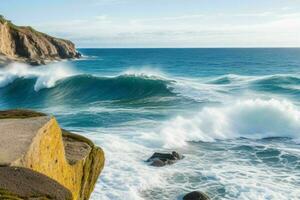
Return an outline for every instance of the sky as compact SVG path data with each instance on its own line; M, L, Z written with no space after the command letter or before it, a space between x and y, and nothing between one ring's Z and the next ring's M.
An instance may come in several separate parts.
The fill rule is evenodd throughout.
M75 43L77 47L86 48L131 48L180 47L300 47L300 0L53 0L49 1L41 0L1 0L0 13L18 25L30 25L38 30L54 36L69 39Z

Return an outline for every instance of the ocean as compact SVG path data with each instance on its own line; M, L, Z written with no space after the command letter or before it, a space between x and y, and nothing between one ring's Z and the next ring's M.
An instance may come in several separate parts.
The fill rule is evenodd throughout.
M44 66L32 68L24 64L15 63L5 68L0 69L0 109L27 108L55 115L63 128L88 137L105 150L106 164L93 193L91 199L96 200L158 200L181 199L184 194L196 190L205 192L214 200L224 199L229 200L296 200L300 198L300 48L247 48L169 49L78 49L84 56L78 60L58 62ZM150 166L145 161L155 152L170 152L175 150L186 156L174 164L159 168Z

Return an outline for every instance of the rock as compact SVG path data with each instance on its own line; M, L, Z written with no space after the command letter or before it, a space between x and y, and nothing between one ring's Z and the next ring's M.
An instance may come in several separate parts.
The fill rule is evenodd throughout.
M0 67L2 67L7 65L12 61L10 59L5 56L5 55L0 53Z
M36 199L55 199L68 200L72 200L72 193L66 188L60 184L56 181L42 174L26 168L18 167L0 166L0 199L28 199L29 197L33 197Z
M205 193L198 191L194 191L192 192L191 192L187 194L183 197L183 200L210 200L210 199Z
M181 155L177 152L173 151L172 153L159 153L155 152L146 162L151 162L151 166L161 167L167 165L173 164L174 163L178 160L183 159L183 156Z
M161 167L166 165L166 163L161 160L157 159L156 160L152 160L154 161L149 165L157 167Z
M0 195L2 190L7 194L19 196L33 194L36 192L49 198L52 194L49 190L54 187L59 188L60 193L57 193L68 197L68 191L74 200L88 199L93 190L98 177L104 166L104 154L101 148L97 147L88 139L61 129L58 124L55 118L44 114L31 111L21 110L13 110L9 111L4 111L0 112L0 166L6 167L1 169L8 174L14 169L20 169L27 172L28 179L19 175L25 173L17 173L15 182L12 180L9 181L0 179ZM43 184L43 190L35 190L35 188L24 186L27 185L25 178L32 185L39 184ZM35 176L40 177L46 176L46 178L41 178L41 182L36 182ZM19 185L18 189L14 189L13 185ZM22 193L23 187L26 192Z
M183 159L183 156L181 155L177 152L173 151L172 154L177 160L182 159Z
M11 118L14 119L12 118L18 119L34 117L46 116L46 114L34 111L28 110L20 110L14 109L16 110L12 110L0 111L0 119L7 119Z
M155 159L159 159L165 162L165 161L172 160L179 160L183 158L183 156L182 156L177 152L173 151L172 153L158 153L156 152L146 161L149 162Z
M78 58L82 55L76 51L75 46L72 42L67 40L55 38L43 33L37 31L31 27L26 26L17 26L12 23L1 16L0 17L0 54L4 55L7 59L0 58L0 64L7 62L7 60L15 61L24 62L34 65L46 64L48 62L56 60Z

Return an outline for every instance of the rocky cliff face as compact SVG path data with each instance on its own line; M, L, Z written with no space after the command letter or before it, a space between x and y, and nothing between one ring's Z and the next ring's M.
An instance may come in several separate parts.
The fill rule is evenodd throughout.
M28 111L13 110L11 111L0 111L0 189L0 199L5 197L13 199L62 199L87 200L93 190L98 177L104 166L104 153L101 148L97 147L88 139L61 129L54 117L43 115L45 114Z
M82 55L76 51L75 46L71 41L56 38L37 31L30 27L18 26L14 25L9 21L0 16L0 63L6 62L3 57L6 57L7 59L26 62L32 64L44 64L49 61L64 59L78 58Z

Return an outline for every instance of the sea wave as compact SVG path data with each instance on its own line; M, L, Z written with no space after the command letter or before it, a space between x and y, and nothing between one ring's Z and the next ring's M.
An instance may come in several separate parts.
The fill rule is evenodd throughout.
M34 85L34 90L37 91L44 88L49 88L54 87L57 81L77 74L75 70L71 66L66 63L58 63L50 64L45 66L37 67L31 67L25 64L19 63L13 63L0 70L0 88L4 87L12 83L17 79L31 79L35 77L36 81Z
M235 83L250 82L267 83L271 84L271 83L275 84L280 83L284 83L293 84L300 83L300 74L283 74L263 75L257 75L249 76L233 74L225 74L227 75L223 75L216 77L211 78L208 82L208 83L215 84L230 84Z
M178 97L184 100L191 100L195 102L213 103L217 102L221 103L231 98L235 98L236 94L243 95L246 91L259 96L267 92L268 94L293 95L297 97L300 95L300 75L296 74L275 75L261 76L246 76L230 74L214 77L210 77L194 79L189 78L169 76L157 69L143 68L139 69L131 68L113 76L99 76L80 73L65 63L57 63L46 66L36 67L30 67L24 64L12 64L0 70L0 95L4 98L8 99L24 97L31 98L30 102L47 98L52 101L74 103L86 103L105 100L132 100L156 97Z
M85 74L80 74L64 65L58 65L45 66L38 68L31 68L25 65L18 64L9 66L0 72L0 93L2 98L11 99L20 98L20 102L28 99L28 101L34 103L35 100L42 101L46 98L50 99L54 102L83 103L105 100L131 100L156 97L166 97L176 95L173 91L171 84L173 80L168 80L157 76L140 73L132 73L128 71L119 75L111 77L102 77Z
M217 139L232 139L242 137L254 139L258 139L270 137L288 137L296 139L300 137L300 109L287 100L281 100L271 99L267 100L261 99L249 99L245 100L240 100L230 104L216 107L205 107L195 114L191 116L179 116L165 123L160 132L160 136L164 138L164 147L184 146L189 141L202 141L211 142Z
M300 95L300 74L281 74L267 75L247 76L231 74L220 76L207 81L206 83L225 87L232 86L248 88L255 91L266 92L285 94Z

